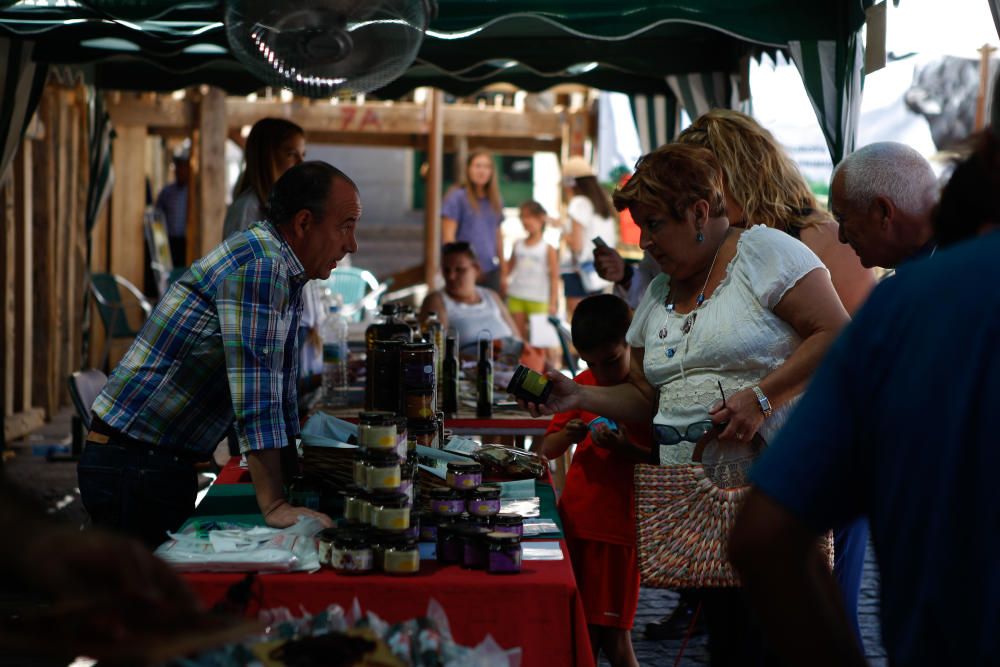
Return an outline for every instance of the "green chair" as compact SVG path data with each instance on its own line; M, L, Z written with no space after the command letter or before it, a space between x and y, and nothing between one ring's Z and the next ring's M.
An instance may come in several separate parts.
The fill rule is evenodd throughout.
M342 267L335 270L331 273L330 277L322 281L322 286L331 293L341 295L343 306L341 312L345 318L351 321L362 321L366 313L373 313L377 311L381 298L386 292L391 282L380 283L370 271L354 267Z
M105 341L102 355L101 368L106 368L111 342L116 339L134 339L140 330L131 326L127 315L129 307L123 299L122 288L129 294L135 303L130 304L133 310L137 302L143 313L143 321L151 315L152 305L143 293L132 283L123 277L108 273L95 273L90 276L90 291L94 297L99 315L105 330Z
M564 363L569 372L571 377L575 378L577 374L579 365L579 361L573 353L571 345L571 334L565 327L557 316L551 315L547 319L555 328L562 350Z

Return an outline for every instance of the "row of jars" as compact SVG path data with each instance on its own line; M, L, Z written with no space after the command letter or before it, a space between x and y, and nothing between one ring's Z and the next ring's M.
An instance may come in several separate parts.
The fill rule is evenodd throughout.
M338 573L352 575L381 571L393 575L412 575L420 572L420 555L415 537L408 532L376 530L368 527L348 527L327 529L321 532L319 540L319 557L321 564L331 567Z
M395 450L400 457L405 457L406 453L415 451L417 445L439 449L445 437L443 415L431 414L429 418L411 418L399 416L390 412L375 412L360 412L358 441L361 448L367 450L388 451Z
M449 521L437 525L436 555L438 563L446 565L457 564L468 569L481 569L493 574L513 574L521 571L522 551L520 536L511 532L500 532L477 522Z

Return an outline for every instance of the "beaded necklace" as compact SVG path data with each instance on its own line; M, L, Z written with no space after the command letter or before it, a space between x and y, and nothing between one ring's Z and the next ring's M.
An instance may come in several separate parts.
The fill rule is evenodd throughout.
M681 331L683 335L687 335L693 327L697 318L697 310L701 307L705 300L705 293L710 278L723 244L729 231L720 243L714 255L704 283L696 299L695 308L690 312L682 325ZM670 300L670 296L674 292L671 286L664 300L664 306L668 313L675 313L675 302ZM665 339L668 334L668 328L666 323L658 332L659 339ZM673 358L676 353L676 348L670 347L666 349L666 357Z

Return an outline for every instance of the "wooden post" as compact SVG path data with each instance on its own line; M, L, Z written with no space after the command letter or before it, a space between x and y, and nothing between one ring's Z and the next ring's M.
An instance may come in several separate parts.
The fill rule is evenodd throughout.
M198 215L188 221L188 234L189 262L204 255L222 241L222 231L226 208L225 199L226 181L225 166L225 145L227 130L225 97L221 89L212 87L208 89L202 97L198 110L197 163L192 175L192 182L197 193ZM191 248L195 251L192 257Z
M430 110L429 117L428 160L429 167L427 175L425 203L425 224L424 279L428 286L432 289L439 271L441 236L441 212L443 149L443 93L437 89L432 89L429 99Z
M52 408L59 408L65 385L67 350L69 345L68 298L67 292L68 230L70 223L69 210L71 162L75 161L75 154L71 152L71 140L69 102L69 93L61 86L57 91L58 108L56 112L55 138L56 144L54 169L56 177L56 226L54 232L54 253L49 259L55 266L54 275L55 321L54 330L56 334L52 341L54 348L54 361L52 371L47 380L54 395Z
M14 414L15 356L15 318L14 314L15 278L17 259L15 252L15 198L14 173L13 169L0 184L0 250L4 259L3 269L0 273L0 329L3 333L3 356L6 361L0 381L2 396L0 407L5 415L10 416Z
M51 379L55 374L55 341L58 337L56 326L56 302L59 297L55 277L55 238L57 227L55 174L56 152L56 130L55 125L58 91L50 85L44 92L37 113L45 134L33 149L32 179L33 185L31 236L33 240L32 280L35 286L33 293L34 330L33 335L33 365L36 381L32 388L32 402L43 409L50 418L57 408L57 393Z
M980 56L980 75L979 86L976 103L976 110L974 124L974 131L982 130L985 125L985 109L987 96L989 93L989 71L990 55L998 49L987 44L985 44L978 49Z
M26 138L22 143L15 161L14 169L16 186L15 201L15 252L19 256L15 279L15 331L16 347L10 363L15 369L14 410L20 412L28 411L32 406L33 360L33 336L34 332L32 300L33 286L33 258L31 228L33 217L32 201L33 183L32 176L33 142Z

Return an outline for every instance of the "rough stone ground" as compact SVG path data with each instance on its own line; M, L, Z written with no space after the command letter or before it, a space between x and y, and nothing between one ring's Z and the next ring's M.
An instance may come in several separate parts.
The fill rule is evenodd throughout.
M52 514L76 523L83 523L85 516L76 487L75 463L48 463L42 453L46 447L68 445L72 410L64 410L53 421L27 439L7 444L16 454L7 461L7 472L13 480L34 491ZM669 591L642 588L633 636L633 641L639 663L644 667L675 665L682 641L655 641L643 639L643 629L647 623L660 619L671 611L676 603L676 595ZM878 602L879 578L872 548L869 544L860 600L860 620L866 655L872 667L887 667L887 661L880 639L880 620ZM705 636L691 638L678 664L684 666L709 665ZM601 660L601 666L608 665L607 661Z

